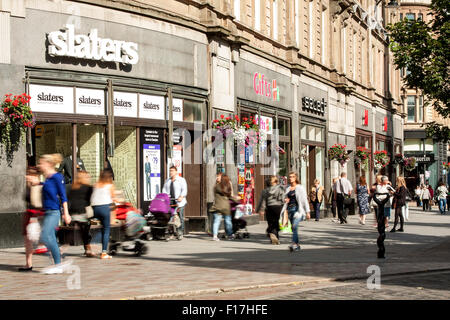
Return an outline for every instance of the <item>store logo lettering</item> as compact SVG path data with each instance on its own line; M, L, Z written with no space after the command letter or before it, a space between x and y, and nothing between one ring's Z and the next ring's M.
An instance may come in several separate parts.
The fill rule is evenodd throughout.
M322 100L316 100L312 98L307 97L303 97L302 100L302 108L307 111L317 113L321 115L325 115L325 109L327 105L327 103L322 97Z
M48 48L49 55L55 57L65 56L83 59L96 60L108 62L117 62L125 64L136 64L139 60L137 43L106 39L98 37L98 29L92 29L88 35L76 35L74 25L70 24L66 24L64 31L56 31L48 33L48 40L50 44Z
M255 73L254 75L253 82L253 88L256 94L267 97L268 98L272 98L273 101L278 101L280 100L279 93L279 88L277 88L276 80L268 81L264 79L264 75L259 73Z
M94 99L90 97L87 97L83 96L79 98L79 103L82 104L99 105L101 105L101 99Z
M43 92L38 95L38 101L51 102L62 102L64 101L64 97L62 96L58 96L50 94L46 94Z
M160 108L158 104L151 103L145 102L143 106L144 106L144 109L156 110L160 110Z
M173 112L180 113L181 112L181 108L179 107L173 107Z
M122 100L114 99L114 106L120 107L124 107L131 108L132 106L132 102Z

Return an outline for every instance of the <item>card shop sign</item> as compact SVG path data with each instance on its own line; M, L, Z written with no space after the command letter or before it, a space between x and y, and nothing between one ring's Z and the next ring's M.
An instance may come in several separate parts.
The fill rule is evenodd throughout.
M327 103L323 97L322 100L316 100L312 98L307 97L303 97L302 100L302 109L309 112L318 114L323 116L325 113L325 109L327 105Z

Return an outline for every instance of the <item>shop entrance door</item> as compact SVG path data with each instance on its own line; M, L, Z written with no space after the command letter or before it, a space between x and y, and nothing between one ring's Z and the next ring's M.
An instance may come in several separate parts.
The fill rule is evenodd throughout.
M195 154L202 155L202 151L201 136L199 137L200 141L194 142L194 131L189 131L191 138L191 143L189 143L189 139L184 139L183 147L184 153L183 157L184 161L183 176L185 178L188 188L187 201L187 205L185 209L185 217L194 216L201 216L203 211L202 208L202 194L204 194L203 190L202 173L202 164L195 164Z

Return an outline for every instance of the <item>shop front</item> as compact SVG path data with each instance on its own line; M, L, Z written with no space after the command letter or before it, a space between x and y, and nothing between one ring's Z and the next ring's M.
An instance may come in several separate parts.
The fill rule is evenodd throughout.
M368 185L375 183L374 178L373 171L374 167L373 156L374 149L373 144L373 133L374 127L373 114L372 107L365 104L356 104L355 112L356 122L355 120L356 132L356 147L358 151L358 147L359 148L370 155L370 158L368 160L355 163L356 181L358 182L360 177L364 176Z
M235 69L236 83L237 116L241 119L255 119L259 127L259 131L264 133L265 140L259 140L257 144L243 145L236 145L235 160L237 176L236 182L238 194L250 210L254 211L262 191L265 187L265 180L271 175L277 175L282 183L286 185L288 174L291 168L292 141L291 143L292 107L292 93L289 70L281 73L241 58ZM277 70L283 70L279 66Z
M11 66L16 72L5 73L11 77L10 81L21 83L22 90L31 96L30 106L36 118L36 126L27 135L27 165L36 165L41 154L58 153L64 157L59 169L63 175L67 184L72 183L79 169L90 173L92 184L97 180L102 170L111 169L115 184L123 199L146 211L150 200L161 191L171 165L176 165L180 174L187 180L189 186L185 216L200 216L205 209L203 174L201 155L203 146L201 136L206 129L208 82L205 65L197 62L207 60L207 37L196 31L179 29L180 35L152 30L153 26L142 27L139 18L119 13L111 19L118 21L103 21L90 16L79 17L79 23L75 25L64 23L67 19L63 13L28 9L26 19L13 19L12 24L17 31L11 43L17 47L22 43L35 43L26 50L19 50L12 60ZM119 21L125 21L129 24L124 28Z
M386 175L394 185L395 181L391 181L396 178L393 176L394 170L393 171L394 165L393 134L392 115L383 110L384 111L377 111L375 118L375 148L374 153L378 151L386 151L388 159L390 159L389 164L381 168L375 168L375 173L378 175Z
M314 184L314 180L318 179L321 185L325 186L326 133L326 122L328 111L328 95L326 91L320 89L302 82L298 89L298 101L300 117L300 137L301 141L300 152L300 182L305 188L309 192Z

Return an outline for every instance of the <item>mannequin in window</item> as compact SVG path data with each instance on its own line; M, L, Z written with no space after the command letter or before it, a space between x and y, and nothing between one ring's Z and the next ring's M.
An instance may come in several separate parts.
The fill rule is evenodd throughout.
M151 164L148 156L146 156L145 158L144 169L145 167L146 187L147 199L151 199Z
M73 173L72 168L72 155L65 157L63 161L60 166L58 171L63 174L64 178L65 184L71 184L72 182ZM76 165L77 170L80 171L86 171L83 160L79 157L77 155ZM77 148L77 153L78 155L78 146ZM71 148L71 153L72 151L72 146Z

